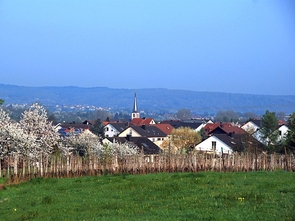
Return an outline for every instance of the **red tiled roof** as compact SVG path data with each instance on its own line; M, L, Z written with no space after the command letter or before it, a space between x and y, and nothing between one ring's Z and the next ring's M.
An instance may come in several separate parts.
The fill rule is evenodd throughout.
M216 122L218 123L210 124L206 124L204 128L207 135L211 133L216 129L219 127L220 128L225 132L228 134L230 133L243 134L246 132L241 128L237 126L233 126L231 123L227 122L226 123Z
M165 133L165 134L170 135L172 131L174 128L175 127L173 127L169 124L156 124L152 125L155 126Z
M237 126L234 126L230 125L228 126L223 126L222 129L228 134L232 133L239 134L243 134L247 132L241 128Z
M132 124L136 126L149 125L153 120L153 118L133 118L132 120Z

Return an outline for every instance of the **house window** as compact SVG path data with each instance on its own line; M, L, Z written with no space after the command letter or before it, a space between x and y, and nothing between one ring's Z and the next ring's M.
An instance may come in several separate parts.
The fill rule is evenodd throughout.
M109 128L107 126L106 131L109 131Z
M279 136L283 135L282 134L282 131L279 130Z
M212 150L214 150L215 152L216 148L216 141L212 141Z

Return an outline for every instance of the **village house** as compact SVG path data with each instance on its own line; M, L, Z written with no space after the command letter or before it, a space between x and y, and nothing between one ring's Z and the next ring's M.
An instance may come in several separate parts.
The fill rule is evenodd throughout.
M104 136L107 137L112 137L117 136L128 127L128 123L107 123L104 128Z
M141 151L146 155L157 154L161 153L161 149L155 144L147 138L145 137L134 137L128 136L126 137L107 137L101 142L104 144L118 143L123 144L127 144L128 146L135 147L137 148L140 153Z

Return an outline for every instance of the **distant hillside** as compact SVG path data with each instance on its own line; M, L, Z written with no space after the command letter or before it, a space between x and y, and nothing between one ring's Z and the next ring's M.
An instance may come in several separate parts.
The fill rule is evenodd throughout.
M215 113L219 110L233 110L237 112L254 112L258 114L264 113L266 110L277 111L282 111L290 113L295 111L295 96L254 95L246 94L223 93L213 92L202 92L182 90L154 89L136 89L139 110L176 111L183 108L189 109L196 113ZM26 103L30 104L37 101L48 107L53 107L56 105L74 105L78 104L85 105L92 105L105 108L120 109L131 109L133 105L133 98L135 89L115 89L103 87L84 88L78 87L29 87L0 84L0 98L5 99L5 104L14 103L21 104Z

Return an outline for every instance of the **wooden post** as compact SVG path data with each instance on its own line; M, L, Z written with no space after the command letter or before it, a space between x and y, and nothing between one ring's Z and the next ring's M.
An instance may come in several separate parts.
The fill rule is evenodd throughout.
M40 170L40 176L43 177L43 156L41 151L40 158L39 166Z
M31 166L30 157L25 158L27 159L27 163L28 173L30 177L31 171Z
M286 170L289 171L288 159L288 155L287 152L286 147L284 147L285 155L285 156Z
M257 171L257 147L255 145L255 171Z
M67 154L66 157L66 173L67 177L69 177L70 163L69 154Z
M10 156L8 156L7 170L7 177L11 176L10 175Z
M224 172L224 159L223 148L221 148L222 156L222 168Z
M22 174L24 180L25 178L26 166L26 162L25 157L22 157Z
M14 160L14 170L13 171L15 179L17 179L18 173L18 157L15 155L13 156Z

